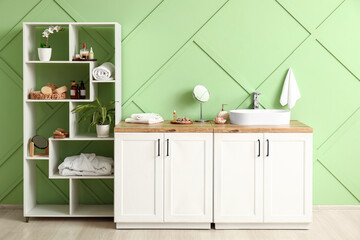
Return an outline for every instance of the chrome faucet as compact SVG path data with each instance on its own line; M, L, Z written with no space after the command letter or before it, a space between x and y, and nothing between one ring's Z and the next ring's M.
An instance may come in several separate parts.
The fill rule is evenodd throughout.
M259 109L259 105L258 96L262 94L259 92L253 92L253 109Z

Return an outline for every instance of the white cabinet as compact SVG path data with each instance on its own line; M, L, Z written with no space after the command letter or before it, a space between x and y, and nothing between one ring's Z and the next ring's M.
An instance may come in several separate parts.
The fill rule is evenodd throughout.
M212 221L212 180L213 168L212 164L213 156L213 133L115 133L115 220L118 228L144 227L142 228L167 227L178 228L185 227L192 228L188 225L182 226L178 223L207 223L207 225L200 225L209 228ZM130 223L139 223L135 225Z
M165 144L164 149L166 150L164 155L165 173L164 183L165 187L164 206L164 222L212 222L212 149L213 141L211 133L165 133Z
M130 133L128 134L115 134L115 178L114 182L115 188L115 201L114 205L115 217L115 222L161 222L163 219L163 158L161 153L163 140L163 134L159 133L149 133L145 134L139 133Z
M312 216L312 133L215 133L214 142L214 220L217 229L224 228L307 228Z
M263 134L259 133L242 133L238 134L226 133L224 134L215 134L214 143L215 148L214 153L215 160L214 165L214 175L215 180L214 185L214 221L227 223L234 222L261 222L263 218L263 177L262 144Z
M312 134L296 133L277 134L275 133L266 133L264 136L264 142L266 151L264 159L264 222L275 223L289 223L310 222L312 217Z

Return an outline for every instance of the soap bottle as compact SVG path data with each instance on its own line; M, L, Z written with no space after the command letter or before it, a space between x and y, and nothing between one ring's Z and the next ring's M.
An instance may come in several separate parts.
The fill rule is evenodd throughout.
M89 60L93 60L94 58L94 53L92 47L91 47L89 55Z
M228 104L222 104L222 110L218 113L217 118L222 118L226 120L228 120L229 116L229 113L228 112L224 110L224 106Z
M81 81L79 88L79 98L81 99L85 99L86 97L86 89L83 81Z
M72 81L72 83L70 91L70 98L73 99L77 99L78 97L78 89L77 85L75 81Z
M173 112L173 121L177 121L177 113L175 109Z
M80 51L81 59L86 60L90 59L89 58L89 50L88 52L86 43L79 43L83 45L83 47Z

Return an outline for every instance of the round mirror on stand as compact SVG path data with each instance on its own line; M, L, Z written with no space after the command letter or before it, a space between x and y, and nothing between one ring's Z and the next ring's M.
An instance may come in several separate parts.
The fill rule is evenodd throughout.
M200 120L196 120L196 122L207 122L207 120L203 120L202 117L202 104L208 101L210 97L210 95L209 91L205 86L201 85L196 85L198 86L195 86L193 91L193 95L196 100L200 102Z
M36 157L49 155L49 143L47 139L41 136L37 135L33 137L30 142L30 146L29 151L30 157ZM36 154L35 153L35 148L44 150L45 148L45 152L44 153Z

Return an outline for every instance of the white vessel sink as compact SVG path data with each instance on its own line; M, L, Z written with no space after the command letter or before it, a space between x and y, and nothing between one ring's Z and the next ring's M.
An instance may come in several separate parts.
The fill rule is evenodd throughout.
M238 125L281 125L290 123L290 110L265 109L244 109L240 110L230 110L230 123Z

